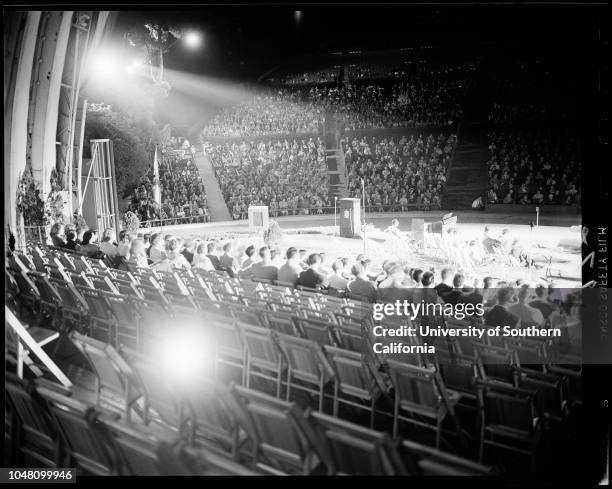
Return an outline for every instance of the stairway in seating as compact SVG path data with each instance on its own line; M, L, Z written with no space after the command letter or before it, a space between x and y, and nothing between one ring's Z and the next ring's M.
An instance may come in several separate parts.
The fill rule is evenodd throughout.
M442 209L453 211L463 209L470 209L473 201L480 196L485 197L487 186L487 162L489 155L486 140L475 132L459 131L459 143L454 153L452 164L449 174L447 184L442 199Z
M460 125L458 132L458 145L455 149L449 172L447 176L447 184L442 197L442 208L451 211L463 209L470 209L474 200L480 196L486 197L488 175L487 162L489 158L487 134L487 118L491 95L491 84L487 77L487 64L485 60L475 74L472 85L468 91L464 104L464 118Z
M200 149L195 153L195 163L203 181L211 222L230 221L231 217L215 175L214 169L210 160L204 151Z

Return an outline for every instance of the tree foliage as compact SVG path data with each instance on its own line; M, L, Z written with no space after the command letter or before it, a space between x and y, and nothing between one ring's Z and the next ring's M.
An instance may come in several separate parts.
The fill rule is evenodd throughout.
M109 139L113 141L115 167L118 196L125 197L132 193L134 189L148 170L152 160L152 155L149 149L152 145L148 130L125 114L114 110L109 105L92 105L88 112L85 130L85 140L98 139ZM84 156L90 159L90 147L86 145Z

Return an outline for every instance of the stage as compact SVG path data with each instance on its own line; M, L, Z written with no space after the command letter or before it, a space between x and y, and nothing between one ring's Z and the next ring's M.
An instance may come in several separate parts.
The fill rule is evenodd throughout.
M400 231L410 232L412 219L419 218L429 222L438 221L445 212L441 211L371 214L366 215L367 228L365 248L363 239L339 238L333 215L315 216L304 215L275 218L285 234L279 245L282 252L291 246L311 252L324 252L330 260L342 257L353 258L364 251L371 260L374 268L379 268L384 257L401 260L412 266L426 269L433 267L438 271L444 264L444 260L427 250L423 252L410 252L407 247L403 249L399 242L383 231L394 218L398 218ZM503 229L508 229L512 240L517 238L526 252L532 256L538 267L533 278L552 280L556 286L566 288L581 287L581 253L557 246L561 239L579 242L579 219L574 216L540 217L540 226L532 229L529 225L530 216L467 212L458 212L457 237L458 241L482 240L485 224L489 227L491 237L498 238ZM250 232L246 220L213 223L165 226L162 231L190 239L198 237L204 239L231 239L235 241L235 251L240 252L249 245L264 246L262 235ZM496 267L482 266L474 268L474 273L479 276L495 276L501 273ZM518 278L525 272L520 270L511 272L512 278ZM156 232L159 228L141 229L142 232Z

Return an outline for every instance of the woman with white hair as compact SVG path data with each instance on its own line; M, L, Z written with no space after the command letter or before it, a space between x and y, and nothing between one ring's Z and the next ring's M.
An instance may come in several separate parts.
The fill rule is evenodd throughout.
M199 269L207 271L215 271L214 265L210 259L207 255L207 246L205 242L201 242L197 247L194 255L193 262L193 268Z
M141 267L149 268L145 245L143 240L139 239L136 239L131 242L130 247L129 253L128 266Z
M156 268L157 270L170 272L174 269L183 269L188 270L192 267L182 253L180 253L180 244L179 239L173 238L168 240L166 247L166 257L159 264Z
M119 252L118 248L113 242L115 235L115 231L111 228L106 228L103 232L101 242L99 246L100 250L109 257L113 258L117 256Z

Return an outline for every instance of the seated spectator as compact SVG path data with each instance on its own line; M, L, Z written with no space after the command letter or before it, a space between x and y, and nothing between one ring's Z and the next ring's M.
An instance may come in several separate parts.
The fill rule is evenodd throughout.
M434 287L440 298L444 300L446 294L453 290L453 284L452 286L454 274L452 269L448 268L444 268L441 273L441 277L442 281Z
M97 236L97 230L86 230L83 236L82 244L78 246L77 251L82 254L91 258L98 258L101 254L99 246L96 244Z
M349 281L345 278L343 276L344 267L341 261L336 260L332 264L332 272L327 278L330 294L332 291L338 292L345 291Z
M455 305L460 302L463 298L463 289L465 282L465 277L462 273L457 273L453 279L453 289L450 291L444 294L444 303Z
M134 239L130 244L129 257L127 261L128 267L138 267L149 268L148 260L147 258L145 246L143 240L139 239Z
M419 303L423 303L425 307L428 304L436 304L444 302L435 288L435 276L433 272L429 271L425 271L421 277L421 287L413 291L412 302L416 304ZM427 312L421 315L423 316L427 316ZM435 317L435 314L431 315Z
M246 258L242 261L241 265L241 269L244 271L249 270L253 264L257 262L256 251L255 247L253 245L249 245L245 251Z
M531 306L526 303L529 298L530 289L528 285L526 283L520 287L517 297L519 302L508 307L509 312L516 315L520 320L521 327L525 327L534 326L543 327L545 322L544 316L540 310Z
M308 256L307 262L308 268L300 273L297 284L308 288L319 289L327 286L327 281L326 277L319 269L321 261L321 257L318 253L314 253Z
M119 234L118 255L126 258L129 256L129 252L131 245L131 237L127 230L121 230Z
M457 303L474 304L472 305L482 304L484 299L483 298L483 282L479 279L474 279L474 287L464 287L462 297L459 298Z
M179 252L180 248L179 239L173 238L168 241L166 248L166 256L155 268L160 271L171 272L175 269L180 269L189 270L191 266L184 256L184 255Z
M151 246L147 250L150 260L154 263L160 262L166 258L166 252L164 238L160 233L157 233L152 236L151 241Z
M388 277L384 282L379 285L378 292L378 297L380 301L392 303L398 300L402 302L405 300L412 301L416 290L404 286L403 283L405 276L403 267L401 265L392 263L388 271Z
M235 259L231 254L232 247L231 242L228 242L223 245L223 249L224 253L219 259L220 264L227 269L231 270L234 272L238 272L238 266Z
M50 238L53 246L60 247L62 248L66 246L66 240L64 234L64 228L63 224L59 223L55 223L51 228L50 233Z
M282 282L290 283L294 286L297 284L299 276L303 270L299 265L299 254L297 248L291 247L287 250L285 263L279 268L277 281L278 280Z
M192 264L194 259L195 251L200 241L200 240L196 239L192 239L183 246L181 253L184 256L188 263Z
M205 243L202 242L197 245L196 252L194 255L192 264L193 268L208 271L214 271L215 269L210 259L207 255L207 247Z
M70 250L75 250L79 243L77 242L76 238L76 234L74 230L70 230L66 232L66 237L67 239L65 247L66 248Z
M216 245L214 242L210 242L207 246L207 256L211 262L215 270L221 270L223 267L220 261L218 256L216 254Z
M372 282L368 278L364 266L360 263L355 263L351 269L354 279L348 284L347 288L350 293L361 297L368 302L374 302L377 297L377 290Z
M261 261L253 264L250 268L253 278L256 279L268 280L273 281L278 279L278 268L272 264L270 249L266 246L259 249L259 254Z
M513 289L509 286L501 286L497 291L497 300L495 306L485 312L484 319L485 325L491 328L499 326L509 326L512 328L518 328L520 325L520 318L516 315L510 312L509 309L513 296Z
M102 252L107 256L111 258L115 258L119 252L118 247L114 243L114 230L111 228L106 228L103 232L101 242L99 247Z
M541 312L544 319L547 320L549 319L552 313L558 309L556 305L552 303L547 300L548 291L546 287L542 285L538 285L535 289L536 299L530 302L529 301L529 306L538 310Z

